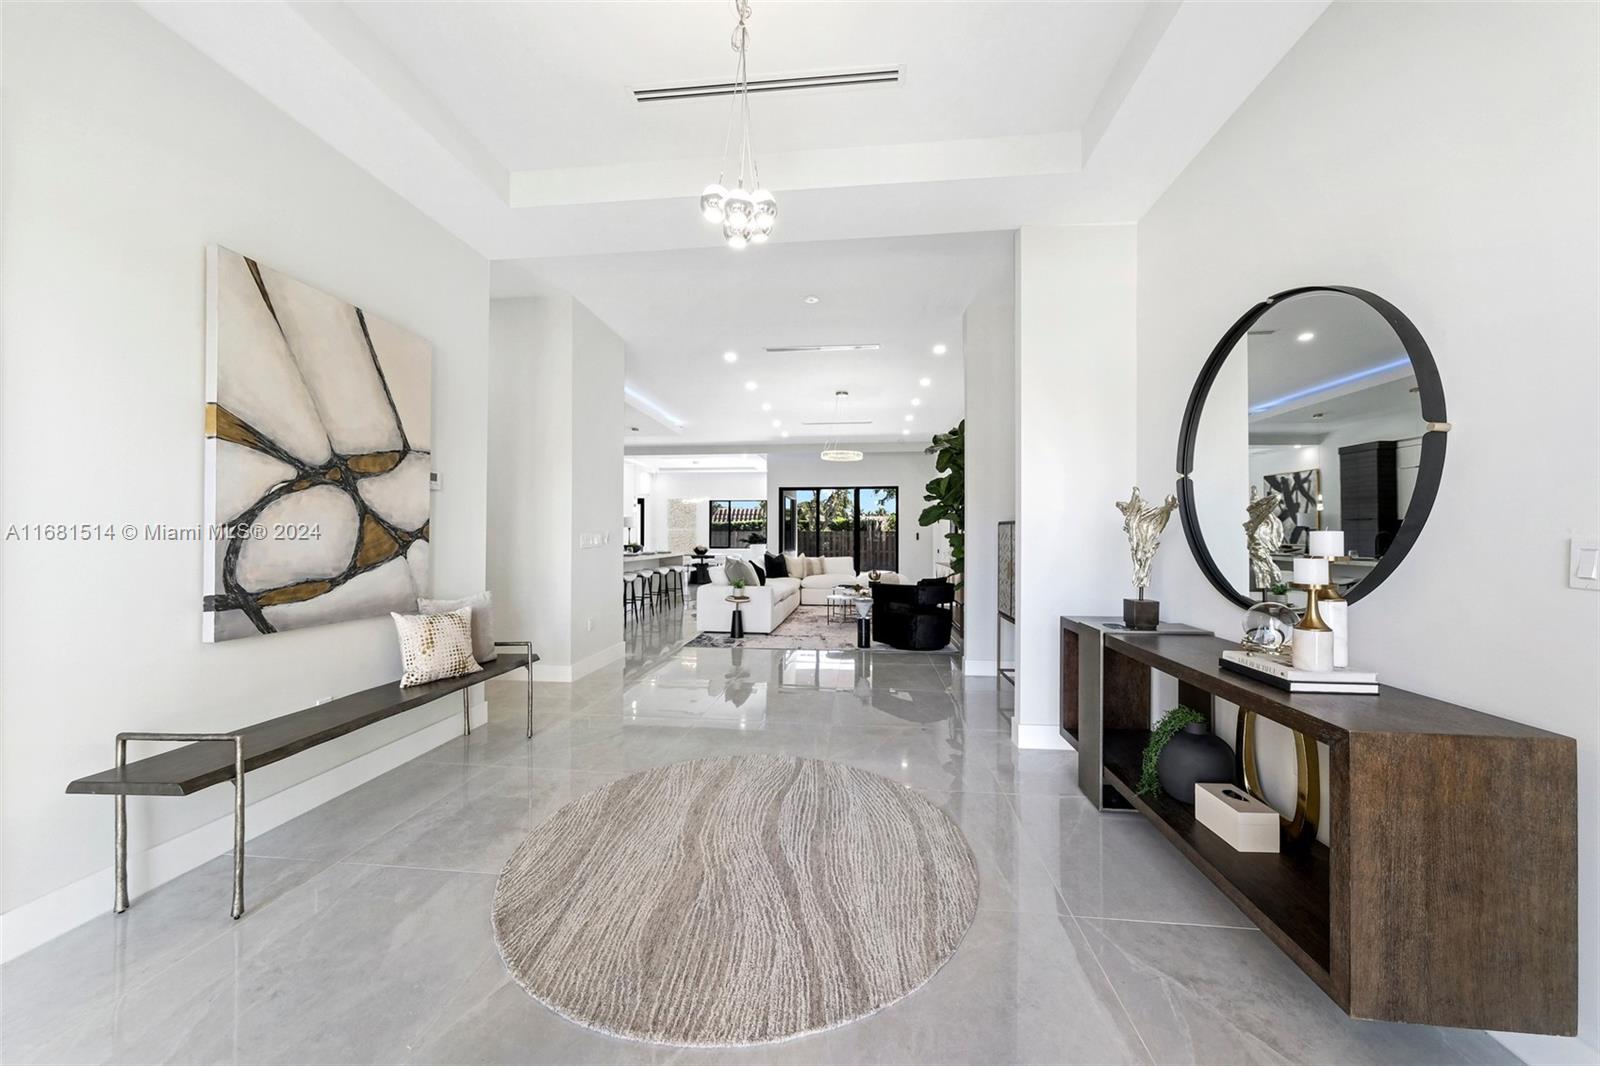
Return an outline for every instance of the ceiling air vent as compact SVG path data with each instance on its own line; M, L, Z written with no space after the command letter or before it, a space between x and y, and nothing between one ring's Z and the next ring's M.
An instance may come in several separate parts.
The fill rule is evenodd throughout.
M878 351L881 346L877 343L852 343L848 344L838 344L791 346L771 346L763 348L765 352L774 354L844 352L851 351Z
M901 80L901 69L897 66L867 68L841 72L749 79L748 90L751 94L784 92L854 86L896 84ZM705 98L732 95L736 90L735 82L695 83L632 90L637 102L647 102Z

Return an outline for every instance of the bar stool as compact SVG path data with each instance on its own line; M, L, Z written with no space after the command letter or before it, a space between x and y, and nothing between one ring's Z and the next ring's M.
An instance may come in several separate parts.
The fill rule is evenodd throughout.
M630 611L635 620L642 621L642 610L640 580L640 574L628 574L623 577L623 596L624 616L625 625Z
M670 567L662 569L662 593L665 604L670 607L675 595L677 604L681 606L683 602L684 578L684 567Z

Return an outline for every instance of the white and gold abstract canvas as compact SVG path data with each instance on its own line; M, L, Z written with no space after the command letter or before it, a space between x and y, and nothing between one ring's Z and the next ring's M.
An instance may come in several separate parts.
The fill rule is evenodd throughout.
M431 344L355 306L222 247L208 250L205 500L207 554L204 581L203 640L213 642L357 618L415 611L418 597L427 595L430 509Z

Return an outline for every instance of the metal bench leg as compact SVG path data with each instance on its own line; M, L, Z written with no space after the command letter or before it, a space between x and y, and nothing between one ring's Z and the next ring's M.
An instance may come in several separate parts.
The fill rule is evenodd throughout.
M231 915L236 920L242 917L245 907L244 898L245 822L245 776L242 737L236 736L234 740L235 744L234 856L234 882Z
M228 742L234 746L234 781L235 785L233 851L234 865L231 916L237 920L244 914L245 766L242 734L132 732L119 734L116 739L116 765L120 775L126 766L127 742L131 740L167 742ZM114 913L124 913L129 907L127 880L127 829L126 794L115 794Z
M529 662L526 668L526 734L529 739L533 738L534 683L532 675L533 655L531 642L501 641L496 641L495 646L500 647L520 648L525 651Z
M115 849L114 872L115 888L114 913L120 914L126 911L129 905L127 886L127 812L126 795L118 793L115 797ZM126 764L126 738L118 737L116 744L116 765L120 773Z
M463 736L470 736L471 731L470 716L470 686L463 689Z

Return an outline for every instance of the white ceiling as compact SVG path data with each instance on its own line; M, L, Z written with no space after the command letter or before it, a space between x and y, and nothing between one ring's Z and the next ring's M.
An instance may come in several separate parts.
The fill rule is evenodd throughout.
M754 75L830 70L883 61L905 64L904 85L754 98L755 137L764 181L778 194L781 211L775 243L1010 229L1026 224L1135 222L1327 5L1324 0L1103 3L927 2L885 3L754 0L751 63ZM695 212L698 191L717 174L726 122L717 102L634 104L628 90L644 82L729 76L731 5L720 3L233 3L142 0L141 7L490 259L718 247L718 236Z
M840 242L774 243L739 254L720 248L620 255L496 262L491 273L495 297L538 295L557 285L578 299L620 335L627 345L626 379L636 411L644 400L683 425L680 432L664 429L659 416L628 437L628 444L774 444L835 439L887 443L930 436L953 425L964 415L961 315L979 294L1010 292L1013 238L1006 232ZM767 354L765 347L877 342L881 350L814 354ZM801 423L834 418L835 389L849 390L840 418L870 420L864 427L807 427ZM728 350L739 354L735 364L724 361Z
M682 454L630 454L624 461L650 473L682 473L693 474L756 473L765 474L767 470L767 457L763 454L741 453L686 453Z
M728 1L584 3L365 2L351 8L376 39L408 67L485 148L510 170L534 170L717 155L722 148L730 105L726 99L637 103L632 88L731 81L735 58L728 41L736 18ZM755 0L749 28L752 76L794 75L898 64L905 73L901 85L756 96L751 106L762 153L1039 134L1080 128L1148 5L1142 2L1026 3L777 3Z

